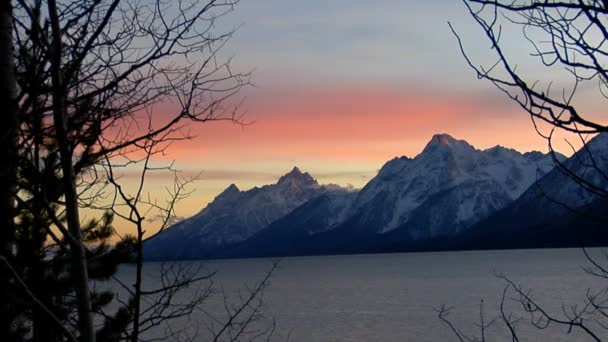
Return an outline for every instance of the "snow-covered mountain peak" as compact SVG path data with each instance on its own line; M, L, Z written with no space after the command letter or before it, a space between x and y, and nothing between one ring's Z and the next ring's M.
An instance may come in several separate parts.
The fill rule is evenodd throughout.
M233 183L229 185L220 195L228 195L238 193L240 192L240 189Z
M399 177L401 170L412 160L405 156L397 157L385 163L379 171L378 173L378 177L383 178Z
M290 188L305 188L317 186L319 185L317 181L307 172L302 172L297 166L293 166L295 167L288 173L279 178L277 185L282 186L280 187L286 186Z
M547 157L548 156L539 151L531 151L523 154L524 158L526 158L526 159L534 162L538 161Z
M483 151L493 155L497 156L501 154L520 154L519 152L514 149L506 147L500 145L496 145L496 146L489 148Z
M436 134L433 136L431 141L442 145L448 145L452 143L454 143L457 141L453 137L448 134L444 133L440 134Z
M232 201L237 198L238 198L241 193L240 189L234 184L232 184L229 186L222 192L218 195L216 197L214 200L223 203Z
M337 197L333 202L340 204L343 210L350 202L342 199L355 197L348 191L338 186L322 186L308 173L294 167L290 172L280 177L277 183L240 191L236 185L232 184L196 215L184 220L170 228L160 236L147 244L148 253L170 253L184 257L191 255L203 255L227 245L236 243L246 240L278 219L286 215L309 200L323 195ZM170 241L182 241L182 250L171 251L176 246Z
M386 163L375 178L368 183L357 196L353 208L358 221L362 226L371 227L381 234L408 224L417 227L422 231L416 233L433 235L452 229L460 229L502 207L519 196L538 178L553 168L551 156L530 154L525 156L514 149L498 146L484 150L477 149L464 140L458 140L447 134L435 134L423 151L413 159L396 158ZM423 219L420 213L430 206L439 209Z
M434 150L446 148L450 149L469 150L474 150L474 147L464 140L460 140L456 139L450 135L445 133L435 134L427 144L424 149L422 153L429 152Z

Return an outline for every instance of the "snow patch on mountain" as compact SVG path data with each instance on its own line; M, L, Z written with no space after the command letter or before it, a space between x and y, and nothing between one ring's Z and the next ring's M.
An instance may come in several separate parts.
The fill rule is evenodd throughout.
M414 158L400 157L387 162L378 173L359 193L352 208L352 214L356 216L360 224L375 227L377 233L385 233L407 224L415 210L426 203L433 195L442 193L465 184L468 190L464 193L453 191L445 196L458 196L451 199L450 208L435 208L436 215L443 215L442 212L453 216L454 226L469 225L491 212L500 208L519 196L540 177L552 169L553 164L550 156L537 152L522 154L515 150L497 146L484 150L479 150L463 140L458 140L447 134L438 134L433 136L422 152ZM435 235L436 225L428 221L443 222L444 218L425 219L430 235ZM448 226L450 221L445 221L442 225Z
M233 183L227 188L202 210L197 214L171 227L147 243L146 248L151 255L172 253L181 256L204 254L205 249L210 251L219 247L240 242L249 238L273 222L289 213L301 205L313 198L326 193L342 192L346 190L336 185L325 186L320 184L308 173L294 167L290 172L280 177L277 183L254 188L247 191L241 191ZM183 251L171 252L167 250L176 247L171 243L176 241L183 241L179 246Z
M608 133L603 133L596 136L566 161L562 163L540 181L529 189L522 197L522 202L532 201L540 195L553 206L557 206L555 210L565 207L578 208L588 205L602 197L608 194ZM576 181L577 178L584 181Z

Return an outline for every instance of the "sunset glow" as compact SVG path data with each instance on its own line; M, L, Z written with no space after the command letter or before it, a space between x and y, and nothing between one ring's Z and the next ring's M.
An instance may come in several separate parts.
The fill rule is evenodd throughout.
M272 183L294 166L311 173L320 183L333 183L361 188L375 175L385 162L397 156L413 157L420 153L433 134L448 133L481 149L501 145L523 152L532 150L547 151L547 142L537 134L529 116L519 106L490 84L478 80L465 62L447 25L448 20L458 27L470 46L479 50L480 62L487 63L488 46L478 39L477 29L462 6L441 0L441 12L435 3L389 4L394 10L377 13L361 2L340 1L330 4L315 1L294 12L291 5L280 1L266 1L259 4L243 2L222 23L227 26L242 26L221 52L233 58L234 67L240 70L253 70L253 86L245 88L231 100L233 105L239 102L243 125L221 122L195 123L185 127L193 139L174 143L168 150L164 162L174 161L183 176L200 175L192 194L177 207L178 216L189 216L199 211L230 184L235 183L241 190ZM159 174L149 178L148 190L162 198L162 189L173 175ZM176 104L163 103L153 108L153 115L161 119L174 113ZM556 148L566 154L572 154L568 145L557 139ZM593 110L601 110L597 103L585 102Z
M387 85L371 87L344 86L324 89L295 87L280 89L253 89L247 96L244 126L222 122L195 124L190 127L193 139L177 143L170 147L167 158L176 161L176 166L185 176L202 173L192 196L181 204L178 211L183 216L194 214L230 184L235 183L241 190L272 183L295 165L309 172L322 183L333 183L362 187L385 162L397 156L413 157L420 153L433 134L446 132L460 139L465 139L479 149L485 149L499 144L522 151L538 150L547 151L546 141L535 134L529 117L521 113L515 105L499 96L482 97L472 94L411 88L406 86ZM170 179L160 176L151 182L161 185Z

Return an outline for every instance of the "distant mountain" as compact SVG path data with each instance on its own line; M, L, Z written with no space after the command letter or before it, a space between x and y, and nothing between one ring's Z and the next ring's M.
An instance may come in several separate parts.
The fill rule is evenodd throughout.
M238 244L230 246L216 255L216 257L247 257L280 256L325 253L331 253L335 244L331 241L326 248L310 240L320 236L324 236L344 221L349 213L350 207L358 192L348 189L341 189L325 193L308 201L294 210L290 213L274 222L250 238Z
M287 216L277 221L250 239L227 251L227 256L250 256L357 252L382 250L383 246L397 242L404 244L461 233L474 224L506 206L525 191L533 183L553 168L551 156L537 152L522 154L514 150L498 146L485 150L477 150L465 141L456 139L446 134L436 134L416 158L400 157L387 162L373 179L357 194L350 194L347 199L352 202L337 214L328 209L332 206L332 198L319 198L303 205ZM324 215L333 218L332 224L325 224Z
M608 133L603 133L588 142L585 147L576 153L559 167L555 169L530 187L524 194L505 208L475 225L468 235L462 237L465 248L485 246L485 248L544 247L592 245L604 245L608 240L608 197L602 195L608 193ZM572 176L579 177L591 183L586 188L580 185Z
M268 185L246 191L241 191L233 184L228 187L200 212L194 216L178 223L145 243L145 256L149 259L175 259L202 258L212 256L224 247L246 240L276 220L286 215L309 200L323 194L331 194L335 192L342 192L346 190L334 185L328 186L321 185L309 174L294 166L293 170L281 177L276 184Z
M511 149L498 146L485 150L478 150L463 140L458 140L446 134L439 134L434 136L421 153L413 159L403 157L392 160L383 166L378 175L361 190L355 201L351 218L344 223L348 226L383 234L397 230L415 240L432 238L438 236L458 233L494 212L504 207L520 195L537 180L553 168L551 157L537 152L523 154Z
M359 191L332 185L321 185L310 175L295 168L275 183L243 192L232 184L198 214L175 225L145 244L145 254L148 259L169 259L241 257L459 249L571 246L581 242L589 244L608 244L608 230L599 228L608 218L598 221L596 216L608 215L608 201L603 197L582 188L562 171L591 180L593 188L608 190L608 134L599 135L569 159L556 153L555 157L563 167L555 170L553 156L537 152L523 153L499 146L483 150L476 149L464 140L458 140L446 134L436 134L415 158L399 157L387 162L373 179Z

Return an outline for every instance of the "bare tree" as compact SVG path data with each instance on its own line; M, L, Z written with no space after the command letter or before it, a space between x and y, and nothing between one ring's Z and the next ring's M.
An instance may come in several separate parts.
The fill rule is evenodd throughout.
M2 229L3 256L8 271L1 281L14 307L2 311L8 331L14 331L13 340L55 341L72 340L144 341L143 335L167 320L188 316L208 298L213 287L206 283L213 274L171 265L161 271L159 288L148 288L143 280L143 242L154 234L145 219L154 211L163 218L156 234L173 222L175 203L186 195L183 191L190 181L177 178L164 203L151 199L144 190L147 173L153 171L173 171L172 167L152 167L153 159L161 156L172 142L191 138L187 124L221 120L242 124L238 102L231 98L249 83L250 73L233 72L229 58L221 58L219 51L234 32L215 34L217 20L233 9L238 0L207 1L181 0L79 0L75 1L41 0L15 0L13 9L9 0L2 3L0 40L2 44L2 84L4 108L15 108L15 116L6 115L6 122L15 121L15 126L3 125L3 141L14 142L15 165L3 169L3 189L16 189L2 194L3 209L8 213L6 230ZM241 303L228 307L228 319L215 334L217 340L237 340L243 336L263 338L267 334L246 330L260 316L261 296L270 276L249 290ZM118 263L126 260L134 261L136 280L134 285L122 284L129 297L124 301L110 292L90 288L92 281L112 278ZM143 164L135 196L116 173L117 168L129 171ZM134 234L121 235L113 229L114 216L132 224ZM82 223L79 213L84 208L101 211L100 217ZM201 286L192 297L180 302L184 288ZM180 333L170 332L163 338L180 339ZM113 248L108 245L111 238L119 238L119 243ZM112 301L119 306L118 310L107 309ZM9 226L12 221L17 223L13 233Z
M467 50L466 43L451 23L450 28L456 37L462 54L478 78L491 82L530 115L537 133L547 140L550 152L554 151L553 140L557 131L569 133L580 139L582 147L577 156L564 163L554 156L556 167L585 191L588 198L608 199L608 177L606 160L598 160L586 144L590 137L608 131L605 118L595 116L588 112L582 104L587 99L576 96L590 96L589 89L593 91L592 97L597 101L605 101L608 97L608 46L608 2L596 0L558 0L554 1L534 0L462 0L471 17L482 30L495 59L488 65L478 65ZM552 326L565 326L567 332L579 330L592 340L599 341L606 332L608 312L606 288L596 292L587 291L585 301L577 306L562 307L562 312L556 314L547 309L523 286L514 282L503 273L497 277L505 282L499 314L494 320L485 320L494 324L502 324L514 342L523 339L517 328L521 322L528 322L534 327L542 330ZM530 47L528 59L538 62L550 80L539 80L521 64L505 37L520 31L519 41ZM484 313L480 309L480 318L477 324L478 334L465 334L447 317L451 309L444 306L438 309L438 315L460 341L485 341L488 325L484 324ZM585 271L601 279L606 280L605 260L599 262L584 250L586 258L593 265ZM550 200L578 213L583 213L562 198L554 198L543 192ZM521 310L514 313L506 308L510 302L518 303ZM606 220L604 213L591 213L595 219ZM568 77L555 77L560 74Z
M70 246L72 263L72 276L75 281L75 290L77 297L79 330L82 342L95 342L95 336L91 311L92 307L89 290L89 279L87 267L87 259L85 253L85 246L81 235L76 178L72 159L75 146L71 145L68 139L68 128L66 106L68 83L64 82L63 59L63 36L56 0L48 0L48 15L50 20L51 34L51 40L48 53L50 63L51 83L50 81L52 104L53 124L56 132L56 136L64 185L64 191L66 214L68 230L73 240Z
M463 0L471 16L483 31L496 57L496 62L490 66L476 65L472 60L456 31L450 26L458 39L462 53L479 78L490 81L528 112L533 118L570 132L588 134L608 131L608 126L600 120L595 119L589 114L582 113L574 106L573 99L581 83L589 81L596 83L598 92L604 99L608 80L605 44L608 38L607 5L604 1L591 0L587 1L545 1L535 0L509 1ZM522 41L529 43L532 50L531 56L536 57L549 71L553 66L561 67L570 74L572 83L568 88L562 87L555 89L554 82L542 83L519 71L508 48L502 44L504 26L519 28L522 33Z
M452 308L442 306L436 310L441 321L446 324L454 336L460 341L481 341L494 340L497 336L488 334L487 330L491 326L514 342L523 341L529 339L519 328L522 324L526 324L540 331L547 331L553 328L553 334L560 331L567 335L577 331L579 337L592 341L602 341L608 332L608 286L598 289L584 289L584 300L577 304L567 304L549 305L536 297L531 290L517 283L504 274L495 275L506 284L503 290L499 305L499 314L488 318L483 309L483 300L480 307L478 320L474 325L475 334L459 327L449 318ZM588 274L604 281L608 279L608 271L602 264L606 263L608 255L604 253L601 262L597 256L591 256L588 250L583 250L590 265L583 270ZM556 311L547 309L547 306L562 307Z
M127 283L116 277L112 278L127 293L128 299L122 301L123 305L114 315L101 308L96 313L105 319L104 327L99 334L107 339L108 334L116 340L134 341L157 340L188 340L199 337L199 325L204 325L208 337L214 341L263 340L270 338L274 331L274 323L255 325L265 318L262 311L264 290L269 284L270 278L277 266L276 262L263 277L234 301L222 291L223 310L219 313L205 310L203 304L217 298L218 292L213 279L216 271L206 271L199 265L184 265L178 262L162 264L157 276L161 283L152 288L143 281L144 266L143 247L145 241L161 233L175 222L175 209L178 202L191 194L186 189L197 177L182 179L171 163L160 163L153 160L155 156L164 154L171 140L150 138L142 142L141 148L144 155L137 159L130 159L127 154L123 163L113 162L108 158L105 163L99 165L103 170L107 184L112 186L108 190L112 201L93 208L110 212L134 226L135 236L121 236L122 242L129 243L117 248L132 247L128 252L132 252L135 277L133 285ZM166 194L157 199L145 191L146 179L153 172L162 172L174 175L172 186L166 187ZM132 196L121 181L117 169L139 167L139 180ZM183 321L197 312L203 321L184 326ZM121 324L116 319L125 312L129 312L129 319ZM156 225L145 217L159 218L160 223ZM149 337L153 331L153 338Z
M583 86L591 85L596 101L607 100L608 91L607 44L608 36L608 10L606 2L597 0L547 1L533 0L507 1L463 0L468 12L484 33L495 57L495 62L488 65L477 65L466 49L466 45L450 23L451 28L457 39L463 56L479 78L490 81L529 114L538 134L548 140L549 151L553 151L552 139L556 130L575 134L583 145L587 142L588 136L608 131L605 120L579 109L584 99L577 100L576 96ZM518 66L514 53L503 41L505 36L517 29L521 30L520 41L529 46L530 55L546 69L548 75L562 74L563 79L538 80ZM557 167L591 193L607 197L608 190L592 179L577 173L554 157ZM605 170L597 166L590 155L580 162L598 171L604 181L608 181Z

